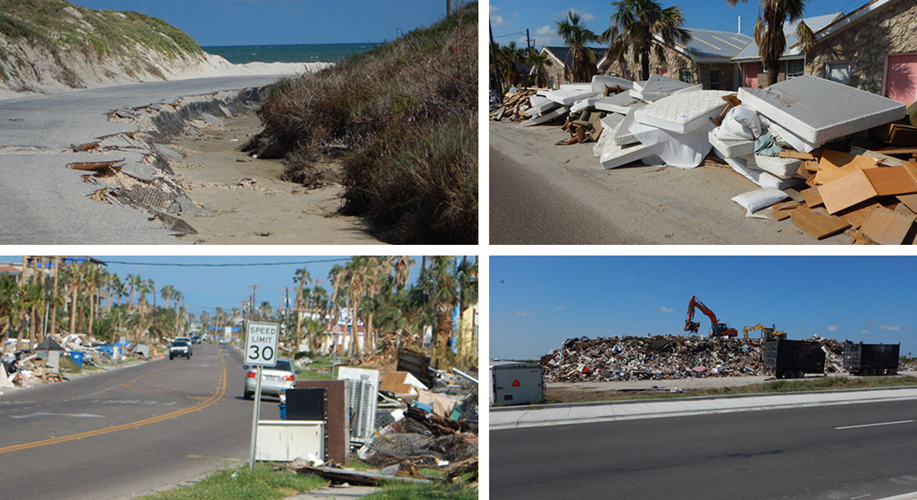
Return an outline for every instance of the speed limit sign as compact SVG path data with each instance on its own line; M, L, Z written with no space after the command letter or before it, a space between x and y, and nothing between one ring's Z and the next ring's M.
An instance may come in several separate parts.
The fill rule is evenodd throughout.
M279 335L279 325L272 323L258 323L252 322L248 324L247 333L247 338L244 357L246 365L275 367L277 359L277 351Z

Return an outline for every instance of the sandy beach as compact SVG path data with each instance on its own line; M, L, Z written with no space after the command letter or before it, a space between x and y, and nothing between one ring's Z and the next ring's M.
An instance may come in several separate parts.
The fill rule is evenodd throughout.
M359 218L340 215L336 213L341 204L340 198L343 188L337 184L311 190L280 178L284 168L282 161L253 158L239 150L250 138L261 130L260 120L253 113L226 120L226 125L208 125L201 136L182 136L169 143L168 147L186 156L182 159L170 161L170 165L187 194L207 211L207 215L191 215L184 219L200 233L183 238L198 244L376 244L381 243L367 233Z

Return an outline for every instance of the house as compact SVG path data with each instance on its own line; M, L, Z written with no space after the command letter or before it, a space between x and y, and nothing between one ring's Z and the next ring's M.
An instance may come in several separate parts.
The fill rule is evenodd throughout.
M657 37L656 43L663 47L664 60L658 57L655 50L650 52L649 72L695 84L703 84L705 89L726 90L736 90L740 83L731 58L752 40L749 36L739 33L711 30L687 29L692 38L685 44L666 45L661 37ZM598 66L604 73L632 79L640 79L641 63L636 61L631 52L620 61L613 61L604 57L598 62Z
M755 88L767 86L767 74L770 69L766 68L759 55L759 48L756 42L752 39L745 47L731 58L739 73L739 80L742 86ZM785 23L783 29L786 39L786 48L779 61L778 75L778 81L783 81L790 78L807 74L805 60L805 56L802 52L796 32L798 23ZM803 22L816 34L841 17L841 13L832 14L814 17L804 18Z
M572 68L572 61L573 55L572 51L569 47L559 46L543 46L541 52L548 55L552 63L546 66L548 77L548 86L555 88L559 88L561 84L568 83L572 83L567 76ZM607 48L589 47L596 54L595 58L597 61L604 58Z

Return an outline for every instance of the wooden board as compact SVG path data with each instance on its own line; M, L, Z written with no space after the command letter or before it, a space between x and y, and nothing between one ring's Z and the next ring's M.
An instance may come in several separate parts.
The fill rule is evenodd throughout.
M817 213L804 206L801 206L791 212L790 215L794 223L803 230L814 237L819 240L841 233L850 227L850 224L836 217L832 217Z
M817 187L811 187L800 192L806 204L809 208L813 208L820 205L823 205L823 201Z
M899 166L895 167L885 167L863 170L866 176L872 184L879 196L892 196L903 194L917 193L917 181L912 177L904 166Z
M901 245L914 223L914 219L891 211L883 207L875 209L863 225L862 230L863 234L871 241L879 244L890 245Z
M813 155L809 153L805 153L788 150L785 150L778 153L778 157L782 158L786 158L806 160L816 160L817 158Z
M912 212L917 212L917 194L910 194L906 195L900 195L896 197L900 202L908 207Z
M845 210L841 213L837 215L847 222L850 223L852 228L860 228L865 222L874 210L882 206L879 202L868 203L868 202Z
M816 174L815 183L823 185L843 177L852 172L865 169L877 168L878 159L830 150L825 150L819 163L819 170Z
M875 138L881 141L895 146L904 147L910 147L917 146L917 127L898 123L892 123L873 128L870 132Z
M862 202L872 199L878 195L875 189L862 170L857 170L845 176L824 185L817 187L829 215L833 214Z

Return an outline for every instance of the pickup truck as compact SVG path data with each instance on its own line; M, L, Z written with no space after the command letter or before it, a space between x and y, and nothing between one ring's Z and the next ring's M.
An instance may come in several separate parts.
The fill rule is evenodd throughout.
M191 345L188 341L182 340L176 340L171 343L169 350L169 359L171 360L177 357L185 357L186 359L190 359L192 355L192 350Z

